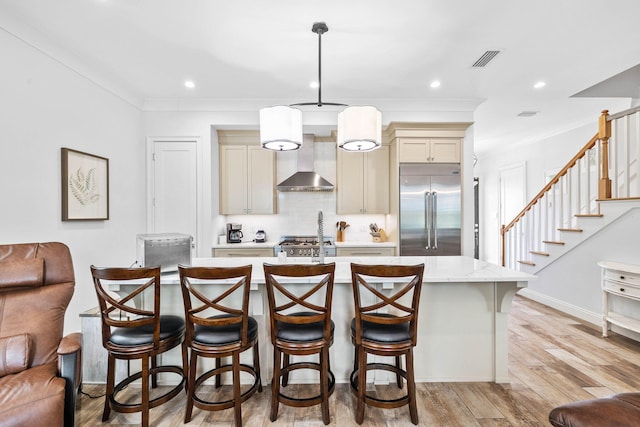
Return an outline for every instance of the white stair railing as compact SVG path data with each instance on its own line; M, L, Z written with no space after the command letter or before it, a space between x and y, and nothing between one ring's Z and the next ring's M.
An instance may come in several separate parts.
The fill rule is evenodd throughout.
M599 132L570 160L511 222L501 227L502 255L502 265L512 268L519 268L520 264L533 264L532 253L549 256L547 252L549 246L564 244L561 236L565 232L577 231L577 216L599 215L599 201L614 198L631 198L640 197L640 106L614 115L608 115L608 111L603 111L599 119Z
M611 155L610 174L617 184L612 186L612 198L629 198L638 197L640 193L639 175L640 169L639 152L640 148L638 142L640 139L640 107L609 116L609 120L612 122L612 138L616 143L610 148Z

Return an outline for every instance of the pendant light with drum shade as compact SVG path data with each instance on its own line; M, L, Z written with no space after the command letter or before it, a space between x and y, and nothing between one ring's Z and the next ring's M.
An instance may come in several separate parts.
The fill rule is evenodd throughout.
M370 151L377 148L381 145L381 113L374 106L350 106L340 103L323 102L321 96L322 91L321 76L322 53L321 46L322 34L329 30L325 22L315 22L312 27L312 32L318 34L318 102L309 102L297 103L286 106L276 106L261 108L260 113L260 139L262 148L278 151L298 150L302 145L302 111L292 107L301 106L343 106L348 107L338 114L338 128L337 133L338 147L346 151Z
M380 147L382 136L382 131L381 114L375 107L369 106L353 106L345 108L338 116L338 125L337 138L338 147L346 151L371 151Z
M302 144L303 135L302 128L302 113L300 110L286 106L275 106L260 109L260 139L262 148L278 151L287 151L299 149Z

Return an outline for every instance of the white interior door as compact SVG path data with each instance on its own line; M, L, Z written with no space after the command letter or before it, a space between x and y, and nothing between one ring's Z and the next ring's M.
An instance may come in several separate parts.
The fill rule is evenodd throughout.
M516 215L524 208L526 201L526 174L525 163L523 162L500 170L500 225L506 225L515 218Z
M194 237L193 248L197 247L196 240L198 235L197 182L197 145L195 140L174 141L162 140L153 140L152 166L153 170L152 175L152 218L151 231L155 233L171 232L188 234Z

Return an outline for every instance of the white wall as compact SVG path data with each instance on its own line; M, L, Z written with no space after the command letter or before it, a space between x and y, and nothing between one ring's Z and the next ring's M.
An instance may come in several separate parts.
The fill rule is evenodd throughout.
M145 231L145 197L144 141L141 131L141 115L138 109L40 51L0 29L0 49L3 59L0 68L0 198L0 244L45 241L62 241L70 247L76 276L76 290L66 316L65 332L80 331L79 313L98 304L88 269L91 264L129 266L135 259L135 234ZM61 146L109 158L110 170L110 220L61 222Z
M524 295L540 302L596 324L601 324L602 302L601 279L601 270L597 263L604 260L637 265L640 254L640 248L636 239L629 237L640 235L640 208L636 207L631 209L625 214L547 267L537 273L537 280L529 282L528 288L521 291ZM613 297L612 306L619 312L635 318L640 318L637 302L627 301Z

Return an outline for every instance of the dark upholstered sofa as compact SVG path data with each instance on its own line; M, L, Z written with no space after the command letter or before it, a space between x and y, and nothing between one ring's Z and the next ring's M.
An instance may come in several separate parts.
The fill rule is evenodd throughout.
M553 409L549 415L549 420L552 425L556 427L635 427L640 426L640 393L620 393L608 397L579 401L562 405Z
M0 426L74 426L75 399L81 378L81 333L76 333L63 337L64 315L74 291L74 272L70 253L66 244L54 243L43 243L0 245Z

